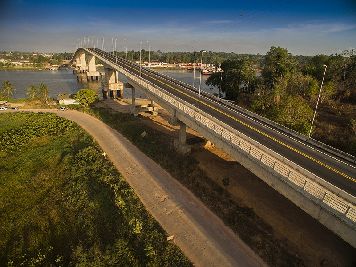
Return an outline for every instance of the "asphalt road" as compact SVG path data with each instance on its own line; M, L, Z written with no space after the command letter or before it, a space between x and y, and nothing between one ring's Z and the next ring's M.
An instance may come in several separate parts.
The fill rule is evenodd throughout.
M264 125L250 117L230 109L205 97L199 97L196 91L191 90L172 78L165 77L157 72L141 67L141 77L155 84L174 95L197 107L221 121L227 124L258 142L292 161L330 183L347 192L354 196L356 195L356 167L354 164L346 163L341 159L335 157L327 152L299 140ZM96 49L92 49L93 52L115 64L138 76L140 75L140 69L138 65L129 61L119 58L116 64L116 58L109 53Z

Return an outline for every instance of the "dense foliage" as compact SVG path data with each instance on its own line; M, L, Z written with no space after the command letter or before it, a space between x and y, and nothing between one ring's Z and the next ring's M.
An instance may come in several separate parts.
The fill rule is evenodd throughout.
M98 100L98 96L96 92L94 90L88 89L81 89L76 93L75 98L79 103L85 107L87 107L91 105L97 101Z
M166 241L166 234L158 224L145 210L133 191L102 153L90 137L75 124L52 114L15 113L17 114L0 114L0 216L0 266L7 266L121 266L187 266L191 265L176 246Z
M40 100L45 103L47 103L49 98L49 90L47 85L43 83L40 83L38 86L34 85L30 85L27 89L26 94L29 100Z
M4 82L3 80L0 90L0 100L1 98L6 99L10 99L13 95L15 91L15 90L14 86L9 82L11 81L6 80Z
M252 60L248 57L231 60L227 60L222 63L222 73L215 73L208 78L207 84L216 86L224 92L227 99L235 101L260 114L286 126L305 134L310 132L313 113L326 66L325 78L321 96L321 107L330 107L341 106L341 103L356 103L356 56L352 54L334 55L330 56L322 55L311 57L292 56L287 49L279 47L271 47L270 51L264 57L262 61ZM242 92L244 96L243 102L241 96ZM356 145L355 140L349 140Z

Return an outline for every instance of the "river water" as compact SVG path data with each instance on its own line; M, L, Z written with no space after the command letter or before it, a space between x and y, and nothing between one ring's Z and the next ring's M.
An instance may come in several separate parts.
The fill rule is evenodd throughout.
M10 81L13 85L15 89L14 98L25 98L27 88L31 85L38 85L42 83L46 84L49 89L49 96L55 98L58 94L63 93L72 94L83 88L90 88L96 90L101 97L101 82L81 83L77 81L76 77L69 68L68 70L48 71L32 71L22 70L0 71L0 83L6 80ZM193 71L179 70L162 70L158 70L158 71L172 77L187 83L193 85ZM219 91L215 88L211 88L205 84L205 82L208 76L203 75L201 89L210 93L216 93ZM195 87L198 88L199 84L199 72L196 71ZM124 97L131 97L131 90L124 90ZM141 92L137 92L137 97L145 97L145 95Z

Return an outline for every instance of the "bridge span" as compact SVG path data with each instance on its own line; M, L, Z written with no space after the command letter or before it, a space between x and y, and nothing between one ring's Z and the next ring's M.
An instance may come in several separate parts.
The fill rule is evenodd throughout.
M198 132L217 146L229 154L250 171L354 247L356 248L356 162L354 157L345 153L297 133L246 110L204 92L199 94L197 90L189 85L132 62L96 48L79 48L74 55L73 61L77 68L77 72L84 72L89 79L95 79L99 75L96 69L95 58L101 61L105 67L106 78L105 95L121 95L124 87L131 88L133 103L132 110L135 111L135 88L142 90L147 96L169 112L172 116L172 123L180 124L179 138L175 143L176 149L182 153L188 152L189 148L186 144L186 130L187 126Z

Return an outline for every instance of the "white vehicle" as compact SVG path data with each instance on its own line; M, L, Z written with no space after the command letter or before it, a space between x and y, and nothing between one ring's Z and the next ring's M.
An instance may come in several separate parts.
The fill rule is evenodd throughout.
M0 111L3 110L7 110L7 107L0 107Z

